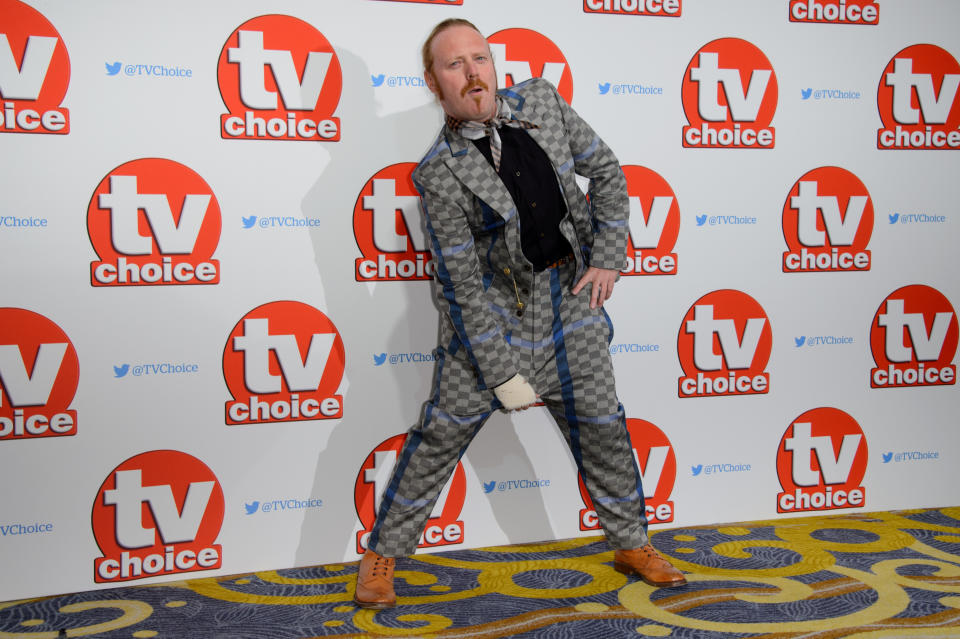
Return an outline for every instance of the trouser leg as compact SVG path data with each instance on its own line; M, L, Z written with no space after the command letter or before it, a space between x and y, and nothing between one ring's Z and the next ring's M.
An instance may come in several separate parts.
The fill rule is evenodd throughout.
M633 549L647 544L647 523L641 479L627 430L622 406L616 413L604 416L584 416L568 415L562 406L552 405L550 409L569 446L604 531L611 546L616 549Z
M385 557L396 557L413 554L428 518L441 491L467 446L489 416L489 412L464 417L446 413L429 401L424 407L419 423L410 429L395 466L392 477L383 494L376 521L369 539L368 548Z
M568 295L563 270L553 269L550 276L552 357L544 363L537 383L545 389L541 395L567 441L610 544L617 549L633 549L647 544L647 523L641 478L627 429L624 411L616 395L613 368L608 348L613 329L603 309L589 309L588 289L576 296Z

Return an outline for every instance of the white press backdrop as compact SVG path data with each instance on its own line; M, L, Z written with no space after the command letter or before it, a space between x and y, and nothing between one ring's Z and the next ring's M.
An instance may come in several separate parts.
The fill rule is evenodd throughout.
M956 504L957 390L953 383L872 389L872 368L953 369L957 337L958 144L957 62L960 7L948 0L843 2L878 10L872 25L830 22L842 3L825 0L798 3L824 22L790 21L793 0L686 0L674 15L649 15L671 3L646 2L647 13L601 14L582 0L230 2L1 1L0 84L4 118L0 130L2 298L0 305L0 564L0 600L150 581L354 560L372 500L392 458L384 443L414 423L430 385L438 318L427 281L365 281L370 247L414 258L422 240L405 178L440 128L441 111L420 79L419 47L433 24L449 16L467 17L495 41L502 84L541 74L559 79L574 107L638 176L631 179L633 243L648 255L675 254L676 268L666 275L623 276L609 305L618 390L627 412L651 504L666 504L653 528L802 515L779 495L800 489L821 494L864 494L860 502L835 504L869 511ZM575 467L544 409L493 417L465 454L462 476L444 493L430 541L442 549L585 536ZM791 192L803 176L819 167L841 167L867 190L820 172L803 179L820 190L801 236L870 252L869 270L785 273ZM741 125L775 129L772 148L684 148L685 96L705 115L720 106ZM338 140L229 139L248 109L261 113L272 99L280 111L274 132L293 119L334 120ZM163 265L209 263L206 283L111 286L95 266L119 258L152 262L141 274L163 278ZM685 397L678 380L703 373L768 375L764 393ZM941 150L878 149L878 129L888 126L890 112L943 132ZM265 396L280 419L297 403L311 418L230 425L228 405L246 395ZM690 324L695 306L712 311L713 323ZM241 105L239 119L223 134L219 118Z

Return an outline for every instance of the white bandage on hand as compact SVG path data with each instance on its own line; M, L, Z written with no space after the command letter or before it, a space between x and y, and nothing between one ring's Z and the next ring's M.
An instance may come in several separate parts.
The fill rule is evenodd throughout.
M493 390L496 397L506 410L514 410L526 407L537 402L537 394L527 381L518 373L514 377L500 385L496 386Z

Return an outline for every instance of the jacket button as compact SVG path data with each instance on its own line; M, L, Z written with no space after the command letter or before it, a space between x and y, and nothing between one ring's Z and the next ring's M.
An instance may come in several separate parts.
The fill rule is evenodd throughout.
M511 272L509 267L504 267L503 269L503 273L506 275L510 275L510 271Z

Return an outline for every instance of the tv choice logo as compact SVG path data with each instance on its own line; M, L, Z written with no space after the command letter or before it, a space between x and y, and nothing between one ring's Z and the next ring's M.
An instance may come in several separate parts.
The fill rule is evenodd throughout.
M62 329L47 317L26 309L7 307L0 309L0 441L76 435L78 422L77 411L69 408L75 396L79 380L79 361L73 343Z
M366 182L357 198L353 214L354 235L362 256L355 261L355 281L396 281L427 280L432 278L435 267L421 222L418 193L411 177L417 163L397 163L381 169Z
M781 439L776 456L776 468L782 492L777 495L777 513L822 511L865 506L865 489L862 484L867 465L868 455L867 441L859 424L847 412L831 407L820 407L804 412L788 426Z
M292 301L276 301L259 306L244 315L229 334L223 356L224 377L232 399L225 404L225 424L234 425L329 419L340 419L343 415L342 395L336 394L344 373L345 357L343 341L335 325L324 313L304 303Z
M794 22L848 24L863 25L877 25L879 21L879 6L875 0L789 0L789 21Z
M221 211L215 195L205 180L190 168L173 160L158 158L143 158L130 161L111 170L95 188L87 210L87 229L92 246L100 259L91 263L91 283L94 287L115 286L218 284L220 279L220 263L212 258L219 242L221 230Z
M936 289L923 285L910 285L895 290L884 299L873 319L870 329L870 345L875 365L870 374L870 384L872 388L952 385L956 383L956 366L952 363L958 346L958 319L950 301Z
M764 394L769 391L769 374L766 369L772 347L772 330L766 313L760 304L747 294L736 290L726 289L708 293L694 303L683 318L678 336L678 355L684 374L678 381L679 398Z
M629 230L626 263L621 273L628 276L641 275L675 275L677 271L677 255L673 250L678 236L680 224L680 209L674 191L664 178L654 171L641 166L625 165L623 169L626 178L630 209Z
M522 28L511 28L496 32L487 38L494 59L499 87L506 88L536 77L546 79L553 85L568 104L572 102L573 94L573 85L572 72L565 56L558 46L545 36L535 31Z
M788 194L782 211L782 230L788 249L783 255L782 267L783 273L863 271L869 270L871 265L871 253L867 248L874 226L874 208L871 196L863 183L855 174L840 167L824 166L809 171L799 178Z
M883 127L878 130L877 148L883 150L924 149L931 150L960 150L960 101L957 96L960 85L960 65L954 57L942 48L929 44L916 44L908 47L897 53L884 69L879 83L877 97L878 108Z
M355 507L362 529L356 534L356 553L361 554L365 551L385 491L393 475L393 469L406 441L407 434L400 434L383 441L372 450L362 464L357 476L354 489ZM459 519L465 501L466 489L466 480L462 462L458 462L453 473L441 491L428 519L418 544L418 548L440 547L464 543L464 523Z
M341 134L340 118L333 116L340 99L342 87L342 71L334 49L323 34L307 22L285 15L264 15L249 20L238 27L226 40L218 60L217 75L221 95L228 112L221 115L221 137L227 139L339 141Z
M19 0L0 0L0 85L0 133L68 134L70 130L69 110L61 106L69 85L71 73L69 56L62 38L57 30L44 15Z
M627 428L630 438L635 462L640 473L644 493L646 516L650 524L672 523L674 517L674 502L670 499L676 478L676 459L673 446L668 437L655 425L645 420L627 417ZM581 497L586 507L580 511L580 530L584 531L601 529L599 519L582 477L578 476L579 488Z
M94 579L96 583L123 582L164 575L218 569L222 563L222 548L216 542L224 518L224 496L219 480L204 462L188 454L173 450L155 450L131 457L112 470L101 486L94 500L91 517L94 536L102 556L94 560Z
M662 16L671 17L680 17L682 12L682 0L583 0L583 13L594 13L628 15Z
M762 51L750 42L736 38L721 38L708 43L697 51L686 68L681 89L682 104L688 124L682 128L683 146L687 148L719 148L770 149L775 147L775 128L771 126L778 102L778 84L772 65Z

